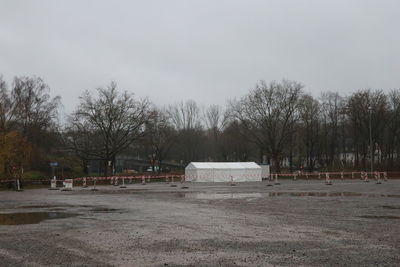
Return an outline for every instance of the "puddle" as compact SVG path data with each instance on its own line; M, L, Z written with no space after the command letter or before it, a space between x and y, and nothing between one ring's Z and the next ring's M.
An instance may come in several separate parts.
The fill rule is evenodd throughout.
M400 209L400 206L382 206L382 208L387 209Z
M105 213L120 212L122 213L120 209L106 208L94 208L96 209L92 209L91 211L101 213Z
M190 194L185 194L185 198L204 199L232 199L251 198L258 198L263 197L263 193L188 193Z
M41 222L41 221L53 219L60 219L72 217L77 216L77 214L66 213L58 212L31 212L27 213L14 213L0 214L0 225L13 225L32 224L36 224Z
M23 206L19 206L16 208L24 209L28 209L33 208L31 209L39 208L37 209L44 208L51 208L58 207L60 206L52 205L27 205Z
M374 219L400 219L400 216L378 216L370 215L367 215L363 216L357 216L361 218Z
M400 198L400 195L371 194L350 192L277 192L255 193L220 193L222 192L213 193L207 192L209 193L181 193L182 197L194 199L232 199L251 198L274 197L373 197L380 198L378 197Z

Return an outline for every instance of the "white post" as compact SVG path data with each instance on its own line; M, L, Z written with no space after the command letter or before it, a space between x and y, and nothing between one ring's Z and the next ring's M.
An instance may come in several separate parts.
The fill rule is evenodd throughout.
M120 188L126 188L124 181L124 178L126 177L122 177L122 186L121 184Z
M98 189L96 189L96 183L97 179L95 176L93 179L93 189L92 187L91 191L98 191Z
M230 176L231 180L231 186L235 186L236 185L233 181L233 176L232 175Z
M177 187L176 183L175 185L174 182L174 175L172 175L171 178L171 185L169 186L173 187Z
M376 184L381 184L380 173L381 172L376 171L375 173L376 181L377 179Z
M329 173L326 173L326 177L325 184L328 185L332 185L332 183L330 179Z
M21 191L20 186L20 182L18 178L17 180L17 191Z
M368 173L366 172L364 172L365 180L363 181L368 182L369 182Z
M49 189L50 190L59 190L59 188L57 188L57 185L56 176L54 176L53 179L50 180L51 186Z
M280 185L280 183L278 181L278 173L276 173L275 176L275 185Z

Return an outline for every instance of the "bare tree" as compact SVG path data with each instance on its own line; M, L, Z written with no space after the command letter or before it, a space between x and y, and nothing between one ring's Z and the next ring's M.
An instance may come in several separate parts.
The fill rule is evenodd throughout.
M77 109L68 119L69 124L68 128L69 138L78 155L88 158L95 158L103 160L106 165L108 161L111 161L113 167L115 163L115 156L122 151L127 148L136 140L144 135L145 131L145 124L148 122L150 114L149 109L150 105L147 99L141 100L136 100L133 95L126 91L122 93L117 92L117 84L113 82L105 88L101 88L97 89L98 96L95 99L87 90L80 99L80 103ZM105 175L107 175L107 167L105 167Z
M222 107L214 104L204 108L203 113L204 120L206 127L206 141L208 160L224 160L225 157L220 153L223 145L220 139L222 133L227 123L227 117L226 113Z
M216 131L221 131L226 124L227 122L227 115L224 111L222 107L214 104L207 107L204 112L204 115L207 128Z
M204 133L202 123L201 109L197 103L191 99L187 101L168 106L167 112L169 119L177 132L179 141L174 150L176 156L179 161L183 161L183 163L187 163L191 161L195 161L204 158Z
M359 90L352 95L348 100L347 105L347 110L349 118L350 119L353 133L354 142L354 146L356 150L356 159L357 163L361 154L364 167L367 163L367 158L369 155L368 151L372 152L372 162L374 159L376 150L381 148L383 144L384 129L386 127L388 115L388 105L387 96L380 90L373 91L371 90ZM372 147L370 147L369 124L369 117L371 111L371 131Z
M10 94L8 90L6 82L3 79L1 75L0 78L0 133L5 133L11 130L12 129L12 125L15 124L14 118L17 115L16 112L17 103L16 103L15 99L11 99Z
M400 90L392 90L388 96L389 114L387 126L388 126L386 137L386 155L389 161L389 166L388 164L389 169L393 169L395 165L395 160L400 160L400 137L399 139L400 133Z
M339 136L339 126L341 109L344 105L343 98L336 92L327 92L322 94L321 99L321 112L323 121L322 126L323 135L324 155L325 163L329 168L333 168L336 160L338 160L339 152L338 146L339 142L338 140Z
M197 103L193 100L189 100L185 102L180 102L174 105L170 105L167 110L168 115L172 123L177 130L188 129L192 129L201 127L201 110Z
M15 117L22 130L22 134L27 137L29 141L38 142L40 141L37 133L43 131L47 130L54 126L58 118L58 108L60 104L60 97L58 96L51 98L49 93L50 89L46 83L41 78L31 77L17 77L13 80L11 95L11 102L16 104L15 113L16 111Z
M303 85L292 81L284 80L280 83L274 82L267 84L264 80L257 84L255 89L253 90L239 102L233 103L232 108L234 117L239 120L247 127L249 136L256 143L263 146L271 157L276 171L280 173L280 162L282 158L282 154L288 143L288 140L292 133L294 125L298 118L298 111L299 99L302 94Z
M299 128L301 133L300 140L302 141L298 142L304 147L305 152L306 164L308 168L308 171L313 171L316 165L320 151L320 141L321 137L320 126L320 114L321 108L319 102L310 95L303 95L300 101L299 109L300 121L301 124Z
M167 116L165 111L154 108L151 114L150 118L146 124L146 131L145 144L149 147L150 157L152 164L153 171L154 171L155 164L157 160L159 173L162 169L162 163L165 158L176 140L176 132L173 127L170 123Z

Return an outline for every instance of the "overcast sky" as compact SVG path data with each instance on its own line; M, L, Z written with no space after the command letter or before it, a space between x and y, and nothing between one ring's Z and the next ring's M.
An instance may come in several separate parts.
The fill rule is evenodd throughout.
M331 90L347 94L361 88L378 88L387 91L393 88L400 88L400 0L325 0L249 0L235 1L231 0L131 1L82 1L0 0L0 72L9 83L15 75L34 75L42 77L50 85L53 95L60 95L67 113L77 105L79 95L86 89L93 90L97 87L106 85L112 80L116 81L120 89L129 90L141 97L147 96L157 104L162 105L192 98L203 104L224 104L227 99L244 95L261 79L268 81L286 79L299 81L305 85L305 90L317 96L323 91Z

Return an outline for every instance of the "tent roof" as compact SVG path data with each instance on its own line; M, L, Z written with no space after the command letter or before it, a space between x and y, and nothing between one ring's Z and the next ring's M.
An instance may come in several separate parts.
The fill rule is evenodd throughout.
M261 167L254 162L192 162L185 168L190 169L260 169Z

